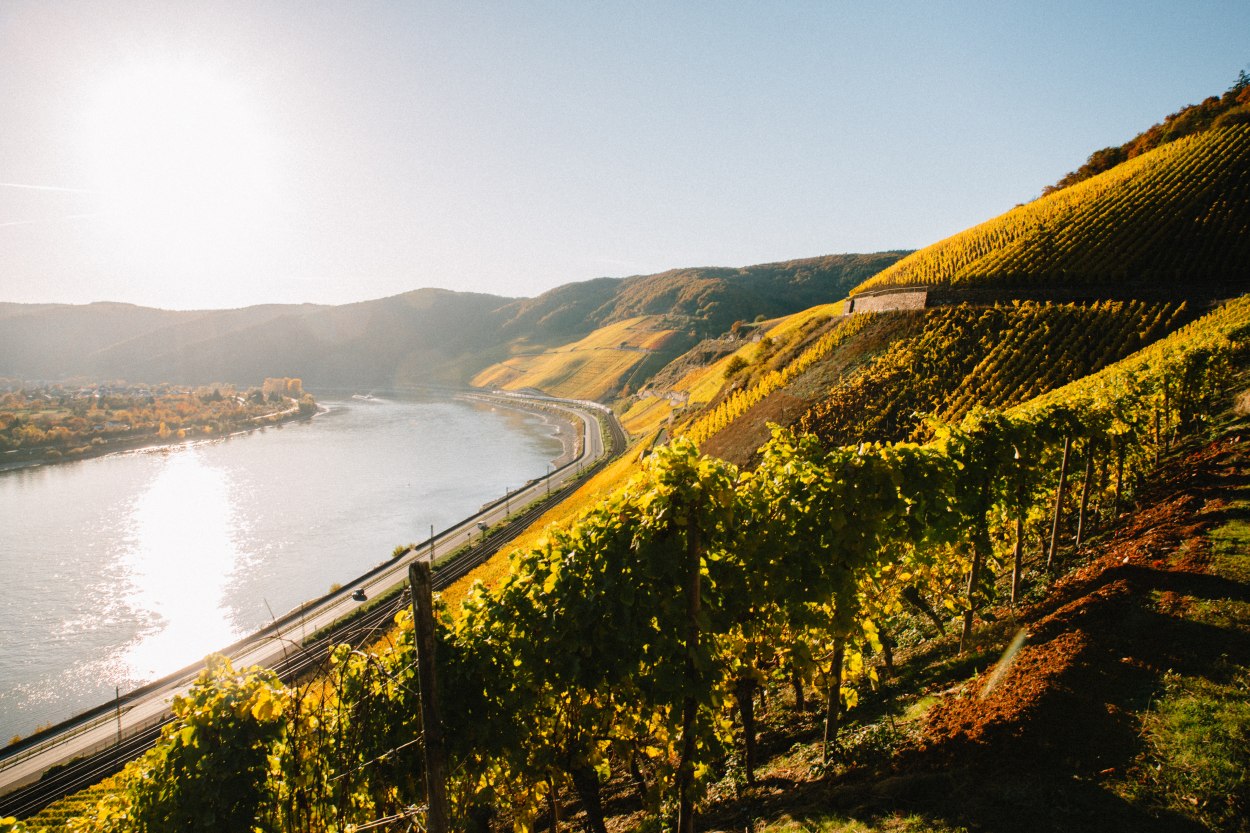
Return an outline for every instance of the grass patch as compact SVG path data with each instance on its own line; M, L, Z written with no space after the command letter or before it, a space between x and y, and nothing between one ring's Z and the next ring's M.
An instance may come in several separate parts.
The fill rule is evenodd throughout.
M1212 551L1211 572L1228 579L1250 584L1250 560L1247 556L1250 552L1250 502L1237 501L1229 504L1229 513L1233 518L1211 532L1209 536L1212 543Z
M1171 672L1164 677L1163 694L1155 709L1144 718L1142 729L1146 747L1124 792L1130 801L1169 809L1211 828L1221 830L1250 830L1250 780L1246 777L1250 770L1250 672L1243 668L1228 683L1218 683L1199 677L1185 677Z
M754 828L761 833L846 833L965 833L966 827L952 827L917 816L901 814L874 819L871 823L836 815L826 816L805 816L800 818L784 817L776 822Z
M1154 706L1142 719L1141 731L1144 747L1121 791L1130 802L1168 809L1212 829L1250 831L1250 669L1226 662L1206 676L1188 676L1169 671L1162 679L1161 692ZM1230 520L1208 533L1212 545L1210 572L1229 581L1250 584L1250 504L1238 500L1229 506ZM1189 616L1207 625L1242 634L1250 633L1250 603L1236 599L1194 600L1189 607Z
M933 695L923 695L914 702L907 706L900 719L902 722L909 723L920 721L928 712L931 707L941 701L940 697Z

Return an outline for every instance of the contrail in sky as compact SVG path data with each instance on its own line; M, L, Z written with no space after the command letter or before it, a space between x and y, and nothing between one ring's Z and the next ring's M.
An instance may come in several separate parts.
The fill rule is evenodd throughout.
M67 215L61 217L38 219L0 222L0 228L4 227L46 223L97 217L102 215L102 213L97 212L95 213L77 214Z
M97 195L103 193L94 190L71 188L55 186L18 183L0 182L0 187L19 189ZM0 222L0 228L7 227L58 222L102 216L99 212L67 215L61 217L8 221Z
M2 182L0 187L5 187L23 189L88 194L100 194L101 192L93 190L71 188L54 186L12 183Z

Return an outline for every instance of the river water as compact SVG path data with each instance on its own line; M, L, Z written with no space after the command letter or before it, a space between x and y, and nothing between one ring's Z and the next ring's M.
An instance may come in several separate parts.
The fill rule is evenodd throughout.
M395 546L420 541L474 513L483 504L541 474L561 452L560 427L541 416L442 396L328 402L329 412L312 419L214 441L0 473L0 743L114 698L115 686L123 692L196 661L298 605L388 559Z

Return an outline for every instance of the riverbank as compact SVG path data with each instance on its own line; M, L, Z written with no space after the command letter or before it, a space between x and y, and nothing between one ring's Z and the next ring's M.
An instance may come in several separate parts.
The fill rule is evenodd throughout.
M538 415L548 424L554 426L555 438L561 443L562 453L551 461L553 468L558 468L580 457L585 441L582 422L565 408L535 399L518 397L509 397L485 391L470 391L458 395L461 398L515 411Z
M290 408L250 418L227 433L202 435L194 438L161 438L156 434L104 440L65 450L52 448L16 449L0 453L0 473L63 463L74 462L116 454L156 451L217 441L248 434L269 427L312 418L328 411L318 404L314 413L302 413L299 404L293 400L287 400L294 403Z

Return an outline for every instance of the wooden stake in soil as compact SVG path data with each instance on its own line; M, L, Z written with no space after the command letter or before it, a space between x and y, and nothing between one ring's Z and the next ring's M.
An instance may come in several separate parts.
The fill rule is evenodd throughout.
M685 590L687 609L686 638L686 667L688 679L692 681L697 678L697 653L700 629L699 618L701 595L701 543L699 539L697 520L692 511L687 528L687 576ZM677 778L678 798L678 833L694 833L694 758L696 750L696 739L695 732L698 704L693 694L688 694L683 701L682 742Z
M448 817L446 787L447 763L438 699L435 667L432 586L430 562L418 561L410 564L409 574L414 616L414 635L418 658L418 673L424 741L428 811L426 833L448 833Z
M559 833L559 821L558 806L556 794L556 789L551 779L547 778L548 790L548 803L550 819L549 829L550 833Z
M1160 458L1160 418L1158 408L1154 408L1153 413L1154 464L1157 468Z
M1075 539L1075 545L1078 549L1082 543L1092 478L1093 466L1093 454L1092 441L1086 441L1086 454L1085 467L1081 498L1079 509L1077 529Z
M1168 429L1168 425L1170 421L1170 387L1168 378L1165 374L1163 381L1163 440L1165 444L1165 449L1170 451L1171 441Z
M1014 509L1016 516L1010 599L1012 605L1017 604L1022 575L1022 569L1025 513L1024 504L1024 485L1023 474L1018 471L1016 477L1015 504ZM1023 463L1017 450L1016 457L1019 466L1023 469Z
M843 637L839 636L834 639L834 647L827 687L826 711L822 749L822 766L828 766L830 745L836 741L839 728L841 705L841 680L845 651L845 643Z
M1057 545L1058 535L1063 501L1065 494L1066 478L1069 462L1071 443L1071 438L1067 437L1064 442L1064 446L1053 517L1051 538L1047 556L1046 567L1048 572L1052 567Z
M1116 461L1117 465L1112 518L1113 520L1119 517L1121 503L1124 465L1124 449L1119 437L1115 438Z
M992 546L986 529L982 527L972 536L973 558L967 585L967 606L964 612L959 648L960 655L968 648L972 635L975 613L978 608L982 580L981 573L992 553Z
M1018 602L1019 591L1021 582L1024 529L1024 519L1022 511L1016 518L1015 539L1013 554L1013 568L1012 572L1010 601L1013 606Z

